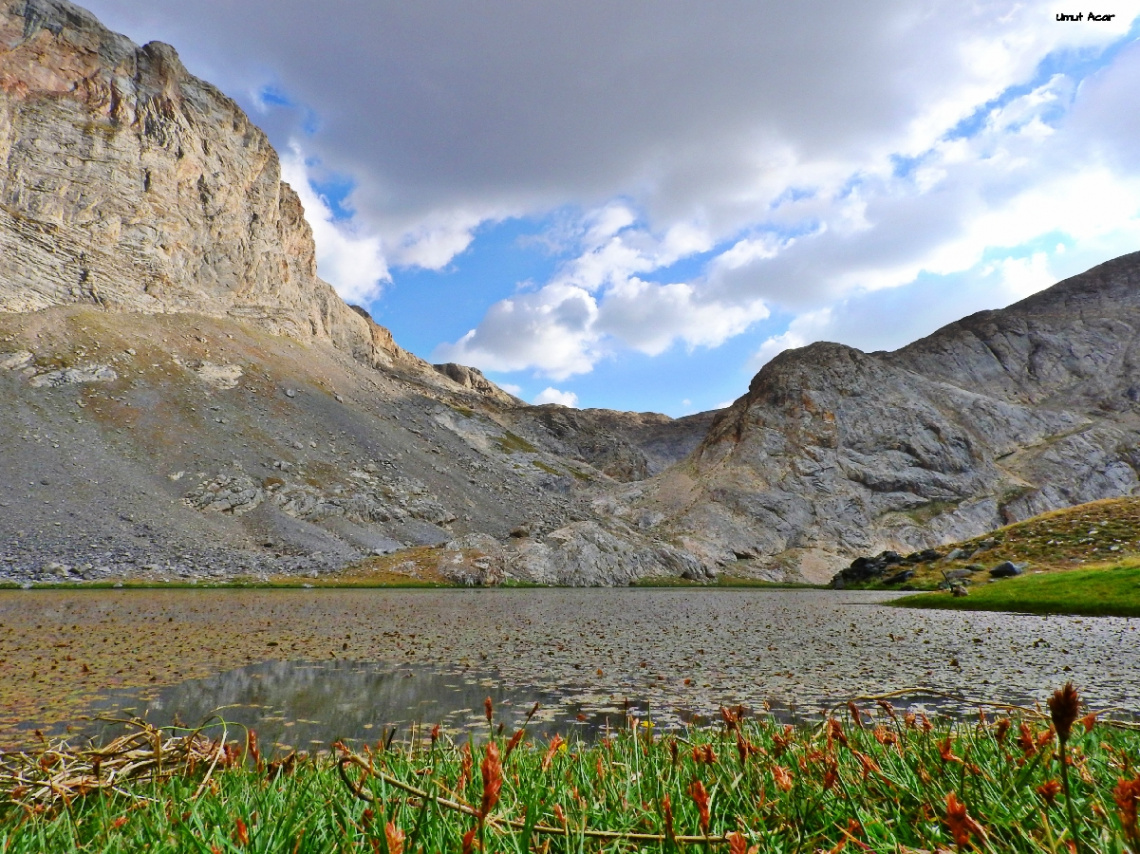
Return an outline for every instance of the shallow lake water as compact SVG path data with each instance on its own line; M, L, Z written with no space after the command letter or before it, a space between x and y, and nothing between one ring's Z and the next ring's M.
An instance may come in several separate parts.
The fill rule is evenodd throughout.
M741 704L791 719L816 720L821 709L855 697L901 691L894 704L922 703L928 710L970 715L978 702L1033 705L1071 678L1091 706L1131 717L1140 709L1140 620L910 610L886 607L891 594L850 591L786 591L725 589L455 590L31 591L0 595L0 656L20 655L11 639L24 624L80 662L84 646L112 626L119 637L149 638L143 660L155 667L149 684L132 671L87 669L105 683L69 701L76 714L140 711L156 722L197 722L219 707L225 718L256 726L264 739L303 748L339 737L375 741L389 725L441 723L452 732L482 726L483 697L493 696L499 720L512 727L539 701L534 732L622 725L627 710L664 728L715 715L719 705ZM187 680L162 661L182 654ZM35 716L23 715L20 727L39 725Z

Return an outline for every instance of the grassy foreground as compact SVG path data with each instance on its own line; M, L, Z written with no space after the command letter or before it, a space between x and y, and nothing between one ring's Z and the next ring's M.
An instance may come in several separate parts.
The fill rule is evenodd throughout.
M172 737L144 728L103 752L68 751L45 745L38 753L0 755L0 852L237 852L521 852L636 851L817 852L864 851L1127 852L1140 847L1136 823L1140 789L1140 734L1097 722L1092 714L1078 721L1077 694L1068 686L1051 700L1052 715L938 725L880 702L875 718L855 708L816 727L795 729L723 710L724 728L655 737L653 727L631 719L627 729L594 745L527 742L524 733L456 744L434 732L397 747L381 744L358 753L338 744L331 755L266 762L250 737L243 746L197 735Z
M926 593L900 599L892 604L903 607L1022 612L1027 613L1135 617L1140 616L1140 564L1133 560L1110 567L1025 575L982 586L969 588L969 596L955 597L948 592Z

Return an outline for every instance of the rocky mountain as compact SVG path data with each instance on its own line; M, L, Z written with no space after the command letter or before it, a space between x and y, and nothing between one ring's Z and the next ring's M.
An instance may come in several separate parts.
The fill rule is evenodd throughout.
M653 519L648 529L675 542L704 560L779 575L792 571L823 581L847 558L885 548L911 551L966 537L1049 510L1096 499L1130 494L1140 483L1140 390L1136 371L1140 350L1140 256L1139 252L1110 261L1007 308L974 314L896 352L867 354L838 344L820 343L781 354L755 376L747 394L721 413L693 455L655 480L624 491L613 507L622 517Z
M746 394L725 410L673 420L661 415L525 405L465 365L430 365L403 350L363 309L347 306L317 274L311 232L265 136L231 100L185 70L172 47L154 42L139 48L66 0L0 0L0 579L253 576L275 573L322 573L384 554L411 573L428 555L440 574L476 584L514 579L557 584L622 584L654 574L706 578L725 570L768 578L824 580L854 555L884 548L915 549L969 536L1049 508L1128 493L1137 486L1138 388L1134 381L1140 255L1117 259L1002 311L973 315L895 353L866 353L831 343L783 353L760 371Z
M625 422L641 416L576 414L569 434L544 410L531 410L467 366L430 366L398 347L364 310L348 306L316 274L314 245L297 196L280 178L279 159L263 134L229 98L185 70L172 47L155 42L139 48L66 0L3 0L0 7L0 421L0 576L22 580L44 577L111 577L140 572L168 576L319 572L411 546L452 544L440 561L445 570L465 579L516 577L558 583L624 583L645 572L701 572L697 562L666 543L599 522L582 496L613 481L603 469L640 476L697 444L622 433Z

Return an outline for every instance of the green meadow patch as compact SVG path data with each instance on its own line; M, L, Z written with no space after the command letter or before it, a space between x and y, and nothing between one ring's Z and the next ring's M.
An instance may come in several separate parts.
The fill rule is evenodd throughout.
M896 600L893 604L900 607L1025 612L1023 613L1135 617L1140 616L1140 564L1130 561L1115 566L1024 575L970 588L968 596L956 597L947 592L927 593Z

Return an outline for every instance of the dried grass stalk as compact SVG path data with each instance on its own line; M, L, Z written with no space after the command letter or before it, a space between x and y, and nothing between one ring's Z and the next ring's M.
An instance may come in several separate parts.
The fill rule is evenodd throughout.
M224 724L221 739L212 739L202 734L201 729L180 735L171 735L139 718L107 721L124 725L129 731L102 747L76 747L64 740L53 742L45 741L36 749L0 753L0 795L31 811L43 811L96 791L111 791L133 798L143 797L122 787L125 783L142 778L158 780L206 769L205 785L216 766L233 764L240 755L236 745L227 745Z

